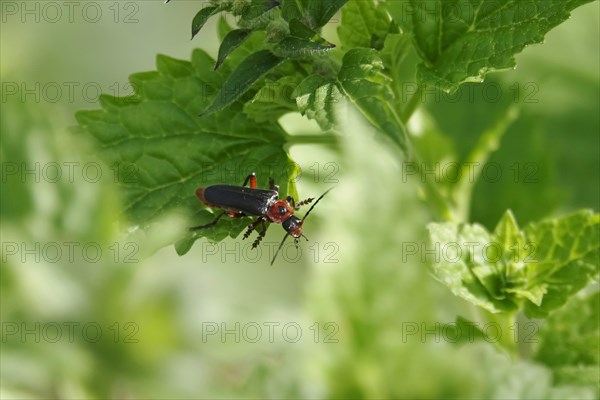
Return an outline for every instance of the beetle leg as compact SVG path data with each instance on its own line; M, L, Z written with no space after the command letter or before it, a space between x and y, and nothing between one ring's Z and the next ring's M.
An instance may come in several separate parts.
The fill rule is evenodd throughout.
M217 224L217 222L225 215L229 213L226 211L225 211L220 214L211 222L207 224L198 226L192 227L189 228L190 231L200 230L204 229L209 228Z
M269 186L270 190L273 190L278 192L279 194L279 186L275 184L275 182L273 178L271 176L269 179Z
M264 224L264 220L263 217L259 217L258 219L248 226L248 228L243 237L243 239L244 239L248 238L251 234L262 221Z
M286 199L291 206L292 208L296 209L297 207L295 201L295 199L291 196L287 196Z
M262 224L262 228L263 228L256 240L253 243L252 248L254 248L258 247L258 246L266 234L266 233L268 226L269 225L265 225L265 223L264 219L261 220Z
M250 184L249 188L255 188L257 187L256 178L256 174L253 172L247 176L242 186L247 187L248 183Z
M304 205L310 204L313 200L314 202L314 198L308 198L308 199L301 201L295 204L295 208L298 208Z

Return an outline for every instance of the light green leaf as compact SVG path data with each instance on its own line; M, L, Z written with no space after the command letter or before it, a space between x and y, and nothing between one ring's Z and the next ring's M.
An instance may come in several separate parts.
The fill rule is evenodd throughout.
M428 225L432 245L436 251L436 258L433 267L434 276L445 285L456 295L491 312L502 312L515 311L518 307L512 300L505 297L501 299L501 276L497 273L495 265L486 262L482 250L483 246L492 242L492 237L482 226L475 224L471 225L467 224L442 223Z
M535 350L534 359L550 367L554 373L555 381L560 384L572 384L588 385L598 391L598 375L600 371L600 344L598 339L600 335L600 292L596 292L582 298L574 297L561 309L549 316L539 333L539 344Z
M371 0L349 0L348 4L341 10L342 18L342 23L338 28L338 34L343 46L347 48L362 47L371 47L380 49L390 28L390 21L388 15L381 5L377 5Z
M574 294L589 284L590 280L597 279L600 272L600 215L589 211L583 211L557 220L551 220L536 224L530 224L525 231L526 236L530 238L535 248L535 259L528 279L534 283L541 282L546 286L546 293L541 304L537 307L530 303L525 303L525 313L530 317L544 317L551 311L563 305Z
M194 195L197 188L219 183L241 184L248 173L254 171L259 174L259 185L266 188L270 170L284 191L292 189L287 175L290 161L283 148L285 134L277 124L258 124L244 114L238 104L225 111L200 118L197 111L206 107L210 98L209 94L219 90L223 77L220 72L210 72L214 60L203 51L197 50L192 54L192 63L161 56L157 58L157 71L131 75L131 81L136 90L136 96L131 98L101 97L102 109L77 113L76 117L81 131L93 138L98 148L98 156L108 165L129 165L134 167L132 179L121 182L125 216L131 224L144 228L156 218L179 209L189 218L189 227L210 222L214 216ZM202 235L217 241L229 236L235 237L248 224L247 220L233 220L224 217L215 228L183 234L191 243Z
M597 277L600 269L599 260L600 239L597 232L600 227L600 215L587 210L561 218L530 225L523 231L519 229L512 213L508 210L491 235L479 224L460 224L452 223L430 224L429 228L432 244L436 250L436 258L433 268L434 275L457 295L492 312L514 311L523 306L527 315L531 317L545 317L550 311L561 306L573 295Z
M227 57L230 54L247 40L253 32L252 30L242 29L237 29L229 32L224 38L220 46L217 61L215 67L216 70L220 67Z
M324 131L332 129L335 124L335 106L340 103L343 96L338 82L334 79L330 79L315 75L311 75L302 81L292 96L296 98L297 105L300 112L308 118L315 120Z
M219 40L219 41L223 41L227 34L233 30L233 29L229 24L226 19L222 14L217 25L217 32Z
M232 72L219 90L213 102L201 115L206 115L223 109L231 104L248 91L253 84L282 62L283 58L276 56L268 50L262 50L252 54L239 64L235 71Z
M419 67L418 78L420 82L436 86L447 92L454 92L462 82L481 82L485 75L492 71L510 69L515 67L514 55L520 52L528 45L542 42L546 33L567 19L571 10L592 0L508 0L500 2L496 0L410 0L406 2L386 2L388 10L396 22L407 32L412 34L415 47L424 62Z

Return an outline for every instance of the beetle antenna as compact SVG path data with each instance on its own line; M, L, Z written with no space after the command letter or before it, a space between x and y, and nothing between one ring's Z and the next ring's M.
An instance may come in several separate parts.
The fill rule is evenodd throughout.
M325 195L333 189L333 187L323 193L312 205L308 211L304 216L301 221L302 222L305 220L318 203Z
M291 234L287 233L286 234L282 240L279 247L278 248L276 252L271 261L271 264L272 266L279 252L284 244L289 235Z
M329 192L334 188L332 187L323 193L312 205L308 211L304 216L301 221L302 224L314 208L319 201ZM276 252L271 261L272 266L277 256L284 244L290 233L288 232L283 238ZM308 240L305 235L301 236L304 237L308 242ZM296 240L296 245L297 243L297 238Z

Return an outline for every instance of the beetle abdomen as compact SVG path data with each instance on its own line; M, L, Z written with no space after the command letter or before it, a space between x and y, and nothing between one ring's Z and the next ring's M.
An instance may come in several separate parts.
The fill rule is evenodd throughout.
M240 211L248 215L260 216L265 214L270 204L278 199L278 195L277 191L272 190L254 189L245 187L225 185L215 185L202 189L198 189L196 193L200 200L209 206L235 210Z

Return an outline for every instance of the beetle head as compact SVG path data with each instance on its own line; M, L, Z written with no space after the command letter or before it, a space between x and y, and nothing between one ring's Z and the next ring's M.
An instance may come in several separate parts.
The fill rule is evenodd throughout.
M296 216L292 215L284 221L283 221L282 225L285 230L292 236L295 238L298 238L302 236L302 227L303 221L302 221L298 218Z

